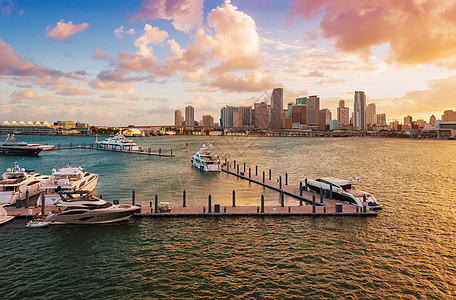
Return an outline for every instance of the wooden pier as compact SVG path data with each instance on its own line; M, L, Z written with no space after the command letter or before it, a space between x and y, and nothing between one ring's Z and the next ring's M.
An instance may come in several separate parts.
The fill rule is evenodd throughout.
M160 148L157 152L151 151L153 150L149 147L146 151L141 149L137 151L129 150L120 150L108 149L97 146L97 144L86 144L84 143L80 145L74 145L70 144L70 146L63 147L59 144L55 146L56 147L51 150L58 150L79 149L99 150L106 151L117 152L134 154L143 155L155 156L164 157L173 157L175 156L172 149L168 151L166 151L170 153L165 153Z

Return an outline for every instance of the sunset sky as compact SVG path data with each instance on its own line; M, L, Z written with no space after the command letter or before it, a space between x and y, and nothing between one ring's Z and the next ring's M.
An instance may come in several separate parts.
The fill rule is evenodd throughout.
M195 108L195 118L200 121L202 114L212 114L217 121L220 117L220 107L227 105L251 105L255 102L269 100L272 88L284 87L284 106L298 96L321 95L321 108L330 108L335 119L337 102L343 98L352 113L354 90L366 91L369 103L377 103L377 113L387 113L387 119L401 119L407 114L428 120L433 113L438 119L446 108L456 110L456 1L447 0L243 0L222 1L184 0L38 1L0 0L0 123L5 120L44 121L69 120L117 126L130 124L143 125L174 124L174 110L192 104Z

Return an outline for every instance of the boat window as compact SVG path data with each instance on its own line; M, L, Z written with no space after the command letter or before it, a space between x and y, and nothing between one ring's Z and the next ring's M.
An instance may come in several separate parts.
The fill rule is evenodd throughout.
M79 185L79 189L80 189L84 186L86 182L84 181Z
M83 176L85 177L90 175L90 173L87 173Z
M26 185L29 186L36 184L41 182L39 181L33 181L28 184Z
M65 211L59 214L60 215L71 215L82 214L86 212L87 211L81 210L68 210L70 211Z

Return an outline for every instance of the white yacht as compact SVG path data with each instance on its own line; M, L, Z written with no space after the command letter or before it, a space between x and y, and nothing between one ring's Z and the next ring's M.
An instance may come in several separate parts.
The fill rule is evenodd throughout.
M14 218L14 216L10 216L8 215L6 210L4 209L2 205L0 205L0 225L10 221Z
M133 140L129 139L128 139L121 133L117 133L114 137L110 137L103 141L96 141L96 143L98 147L110 150L131 151L137 151L140 149L139 148Z
M0 183L0 205L12 205L16 203L16 200L24 200L26 196L26 192L27 190L30 198L40 193L40 188L43 181L49 180L50 176L43 175L33 172L26 171L24 168L20 168L15 161L13 168L8 168L6 172L2 176Z
M41 189L42 194L40 198L37 202L37 206L41 206L43 196L45 200L45 205L54 205L61 198L58 192L85 191L92 192L96 187L98 179L98 174L90 173L85 171L80 167L72 167L68 166L57 170L52 170L52 174L47 181L43 182Z
M100 224L116 222L128 220L134 213L139 212L141 208L138 206L126 205L119 204L115 205L111 203L95 197L89 194L79 193L80 195L75 197L75 193L66 193L67 198L63 196L65 193L61 193L61 199L56 204L58 209L50 215L43 221L48 224Z
M219 172L221 171L221 167L219 157L213 153L211 143L207 148L205 144L204 143L201 149L194 155L192 157L191 161L193 166L200 169L201 170L207 172Z
M31 145L24 142L17 141L15 138L14 134L12 134L7 136L6 140L4 142L0 144L0 154L9 155L18 155L37 156L43 149L35 144Z
M315 180L310 180L308 179L307 183L309 188L315 192L320 192L320 187L325 190L330 190L330 186L332 183L333 198L342 201L361 207L366 206L372 209L380 209L382 206L378 204L375 198L372 194L362 191L356 188L356 186L359 182L359 179L353 180L350 177L349 180L345 180L331 177L326 177L322 178L319 178ZM364 203L364 195L366 200Z

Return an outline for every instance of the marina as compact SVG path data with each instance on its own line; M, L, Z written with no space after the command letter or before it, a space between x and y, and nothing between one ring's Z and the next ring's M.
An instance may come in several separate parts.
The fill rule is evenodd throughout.
M173 150L171 149L168 151L163 151L160 149L155 152L150 148L144 150L140 148L137 150L121 149L109 148L103 147L95 143L87 144L84 143L80 145L74 145L70 144L69 146L62 146L59 144L52 150L62 150L81 149L98 150L115 152L135 154L144 155L164 157L174 157Z

